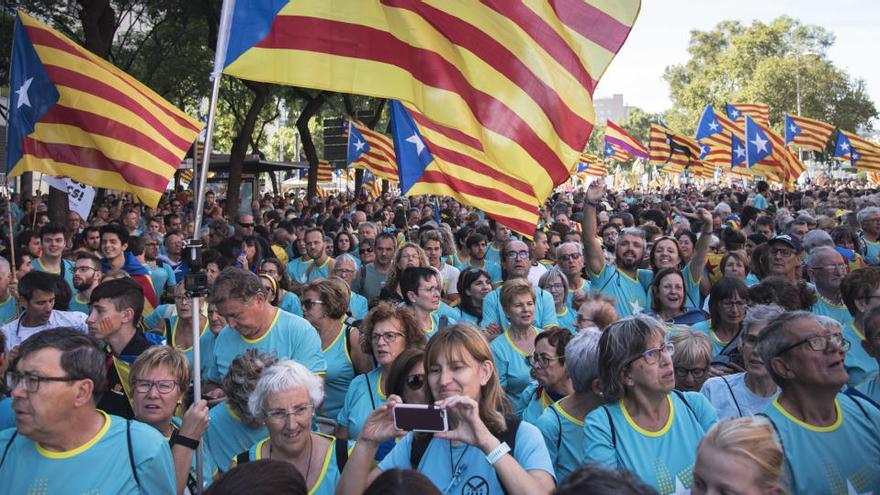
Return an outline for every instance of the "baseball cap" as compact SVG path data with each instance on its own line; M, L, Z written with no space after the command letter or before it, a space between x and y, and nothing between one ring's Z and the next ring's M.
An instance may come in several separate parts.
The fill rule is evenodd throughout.
M801 243L797 238L787 234L781 234L775 236L768 241L768 245L771 245L775 243L784 243L793 248L797 252L801 252Z

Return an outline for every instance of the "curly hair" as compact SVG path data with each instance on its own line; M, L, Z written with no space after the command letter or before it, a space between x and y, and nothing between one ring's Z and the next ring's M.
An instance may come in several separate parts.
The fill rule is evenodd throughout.
M411 242L406 242L397 249L387 275L385 286L390 290L395 290L398 288L399 278L402 272L399 266L404 250L409 249L416 249L419 260L418 267L430 267L427 256L420 246Z
M380 302L373 308L368 313L363 322L363 328L361 338L361 347L364 353L371 356L373 355L372 341L372 333L376 324L389 320L397 320L406 341L405 347L424 346L427 340L425 333L421 328L417 320L410 309L385 302Z
M222 387L228 398L227 402L233 413L234 413L247 422L255 422L258 418L253 417L250 413L248 406L249 397L254 390L265 369L275 364L279 360L272 354L261 352L257 349L248 349L233 360L223 380Z

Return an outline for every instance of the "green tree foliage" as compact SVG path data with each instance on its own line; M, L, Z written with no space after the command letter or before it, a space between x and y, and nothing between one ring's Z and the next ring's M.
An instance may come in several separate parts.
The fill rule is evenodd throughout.
M771 113L771 123L779 132L785 113L797 114L796 82L800 79L801 115L822 120L847 130L870 129L872 119L877 116L877 110L865 91L863 81L851 77L827 58L827 51L834 43L834 35L820 26L802 24L798 19L782 16L769 23L755 22L745 25L737 21L723 21L710 31L692 31L689 48L690 60L684 64L667 67L664 77L670 86L673 108L664 115L665 120L672 128L689 133L693 131L706 104L721 106L728 102L753 102L769 104Z

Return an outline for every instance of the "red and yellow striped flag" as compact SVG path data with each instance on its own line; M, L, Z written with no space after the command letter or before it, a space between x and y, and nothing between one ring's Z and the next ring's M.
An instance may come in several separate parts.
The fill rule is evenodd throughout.
M835 128L833 125L818 120L792 115L786 115L786 123L785 135L787 144L794 144L801 148L819 152L823 152Z
M649 153L647 148L623 128L608 119L606 126L605 138L606 142L620 147L632 154L641 158L649 158Z
M728 117L740 126L744 126L744 117L749 116L764 127L769 127L769 105L758 103L728 103L726 106L726 112Z
M595 155L585 152L582 153L577 166L576 173L579 177L584 178L587 176L600 177L607 176L609 171L607 166L602 159Z
M331 162L327 160L319 160L318 163L317 178L317 182L324 182L324 183L333 181L332 166Z
M390 138L378 132L371 129L359 121L352 119L351 122L357 129L363 137L370 150L359 155L350 165L356 168L364 168L369 170L376 176L390 180L398 180L398 170L395 155L394 146Z
M535 212L526 216L537 223L537 210L556 185L566 182L596 120L591 97L600 77L627 37L640 8L640 0L524 2L485 0L480 2L391 0L360 2L328 2L324 0L295 0L272 7L273 1L257 0L235 4L225 73L246 79L397 99L407 104L435 126L435 139L447 156L424 172L435 176L430 179L471 198L487 198L481 191L507 189L523 197L515 209L494 207L496 218L522 219L520 208ZM526 184L528 191L519 191L504 181ZM479 162L480 173L466 166L471 161ZM535 224L520 231L534 233ZM440 154L428 144L434 157ZM438 175L455 173L441 179Z
M611 159L620 162L625 162L633 159L629 152L619 145L610 142L606 140L604 151L605 158Z
M700 147L696 139L676 132L657 124L652 124L649 131L650 153L649 163L662 167L660 171L667 172L680 173L692 166L702 167L704 165L699 158L701 152Z
M20 66L14 61L14 72L21 70L26 74L13 74L12 80L31 80L21 89L29 103L18 101L16 110L43 104L45 112L37 116L33 130L9 146L21 152L13 158L11 177L29 171L68 177L81 183L131 193L148 206L156 206L167 186L196 137L201 125L138 81L106 61L79 46L61 34L20 11L16 33L16 49L25 50Z

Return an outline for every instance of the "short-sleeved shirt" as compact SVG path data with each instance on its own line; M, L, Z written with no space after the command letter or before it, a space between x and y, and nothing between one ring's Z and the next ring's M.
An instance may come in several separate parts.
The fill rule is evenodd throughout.
M61 258L61 267L60 271L48 271L39 257L30 261L32 268L38 271L50 273L62 276L72 290L75 291L73 284L73 277L75 265L73 261Z
M454 266L441 262L440 276L441 282L441 290L443 295L453 295L458 294L457 285L460 273L460 270Z
M385 403L387 398L381 388L382 368L378 367L365 374L357 375L352 381L348 389L342 406L337 416L337 422L340 427L348 428L349 438L355 438L359 435L361 426L368 415L377 407Z
M364 296L368 301L378 297L384 286L387 278L388 272L381 272L376 269L374 263L368 263L358 270L358 274L352 286L352 290Z
M719 339L712 328L712 324L711 320L705 320L692 325L692 329L700 331L707 335L712 345L712 353L713 357L718 356L731 342L725 342Z
M680 395L674 392L667 396L670 406L668 421L663 428L655 432L644 430L632 420L622 401L596 409L587 415L585 427L585 462L595 462L609 468L625 468L632 472L663 495L681 492L691 487L697 447L701 438L717 420L715 410L704 396L695 392L685 392ZM615 433L612 437L612 426Z
M17 299L10 293L0 304L0 326L4 325L17 319L20 313Z
M175 474L170 448L164 438L155 428L133 420L127 425L125 419L100 412L104 420L104 424L95 436L85 444L73 450L62 452L50 451L20 433L9 443L15 429L8 429L0 432L0 445L10 446L4 462L0 469L0 478L3 492L11 494L99 493L126 494L150 493L163 494L176 493ZM139 486L135 479L131 464L133 458ZM129 445L127 428L130 428L131 443Z
M294 293L290 291L285 291L280 304L279 307L283 310L295 315L302 317L303 313L300 300L298 296Z
M312 434L326 439L330 441L329 447L324 457L321 469L315 484L309 491L309 495L333 495L341 475L336 458L336 448L346 448L341 444L337 445L337 439L331 436L316 432L312 432ZM271 440L268 436L253 445L248 451L250 461L262 460L262 447Z
M237 454L247 449L256 442L269 435L265 425L253 428L243 423L241 419L229 406L227 402L222 402L212 407L209 411L209 420L208 427L201 442L204 446L206 469L212 472L216 470L226 471Z
M591 289L607 294L615 298L615 307L620 318L640 313L644 309L650 307L649 302L650 284L653 277L653 272L649 270L639 269L637 273L637 279L633 278L614 266L606 263L598 274L591 273Z
M320 265L316 265L314 259L304 263L296 265L294 269L293 278L298 283L304 284L321 279L328 279L334 263L334 259L329 257Z
M506 392L509 398L514 404L515 413L520 414L525 405L521 402L523 393L534 381L531 376L531 371L526 362L526 353L514 345L507 329L490 343L490 347L494 358L496 370L501 386ZM540 331L532 326L532 331L537 335Z
M779 393L778 387L770 397L761 397L754 394L745 384L745 373L741 373L710 378L704 383L700 392L706 397L715 409L720 419L752 416L765 411Z
M852 386L856 386L865 380L871 374L878 372L878 362L866 352L860 342L865 339L861 332L855 326L853 321L843 327L843 337L850 341L851 348L847 351L845 361L845 367L849 376L848 384Z
M177 314L176 307L174 304L161 304L154 309L154 310L144 317L144 324L146 328L151 329L157 328L163 320Z
M503 488L495 470L488 462L485 455L479 448L463 444L454 447L449 441L435 438L431 439L418 465L412 467L410 458L412 447L413 435L409 432L378 465L379 470L385 471L396 468L401 469L416 469L431 480L440 491L450 488L446 493L463 494L503 494ZM516 433L515 449L510 453L525 471L544 471L555 478L553 467L541 434L534 425L522 422ZM451 454L459 471L457 479L449 460ZM456 482L453 487L449 486L454 477Z
M864 259L868 264L876 266L880 264L880 242L875 242L869 241L863 237L862 240L865 245L865 254Z
M838 493L880 493L880 411L866 401L843 394L838 394L835 400L837 411L837 420L830 426L821 427L808 424L796 418L780 404L778 397L766 411L780 436L786 459L787 478L790 482L790 494Z
M535 308L534 325L542 329L551 326L558 325L558 321L556 317L556 311L552 296L549 292L539 288L534 288L535 300ZM507 329L510 324L508 319L503 310L500 300L501 287L499 287L488 293L485 297L483 303L483 317L481 325L485 327L492 323L497 323L502 329Z
M22 324L23 312L18 318L11 321L0 327L6 338L6 352L19 345L30 336L52 328L68 327L76 329L84 333L88 333L88 328L85 322L87 316L80 312L52 310L48 321L46 324L34 327L27 327Z
M155 269L146 264L145 267L150 272L150 277L157 295L161 295L167 287L170 287L176 284L176 276L173 267L168 263L157 261Z
M577 312L567 306L564 306L562 313L556 313L556 316L559 326L568 330L574 333L577 331L575 324Z
M590 280L582 279L580 286L574 290L569 290L567 294L564 302L565 306L573 310L574 312L573 303L574 296L576 292L586 292L590 290L591 286Z
M369 310L368 302L365 297L352 291L351 293L349 309L352 317L356 320L361 320L365 318Z
M551 406L545 409L535 424L542 433L557 475L558 479L564 479L581 465L584 454L584 418L575 418L565 411L560 400Z
M82 313L89 316L90 311L88 298L82 298L82 294L80 292L76 292L71 298L68 310Z
M880 373L875 373L856 387L857 390L869 397L876 402L880 404Z
M212 362L208 372L207 380L220 383L225 375L233 359L247 350L254 349L273 354L279 359L292 359L302 364L315 373L326 373L327 364L321 349L321 342L317 332L307 320L278 309L275 317L268 330L263 336L253 340L242 337L239 332L227 325L216 337Z
M321 416L336 419L345 399L349 386L355 377L356 373L351 360L349 346L346 342L346 338L350 338L350 329L344 323L337 336L326 348L322 349L327 363L327 372L324 380L325 396L319 412Z
M851 323L854 319L845 305L836 305L817 294L817 300L812 309L812 314L820 316L826 316L838 321L841 325L845 326ZM851 344L856 345L859 343L854 342Z
M501 268L499 264L486 259L483 263L483 266L475 266L469 263L463 267L458 267L461 272L471 268L485 270L489 275L491 284L495 285L499 284L503 281Z
M213 349L216 338L215 334L209 330L210 323L206 321L204 326L201 330L199 341L200 361L201 375L205 376L208 371L213 353ZM176 337L179 332L192 332L192 328L188 326L186 328L180 327L180 318L175 315L167 320L170 324L170 328L166 328L165 333L166 344L176 348L182 352L186 357L192 370L194 365L193 347L191 346L185 349L181 348L176 345Z
M543 413L545 409L552 405L555 401L563 397L552 397L548 390L536 382L532 382L523 392L519 403L525 405L520 416L522 420L530 423L534 425Z

